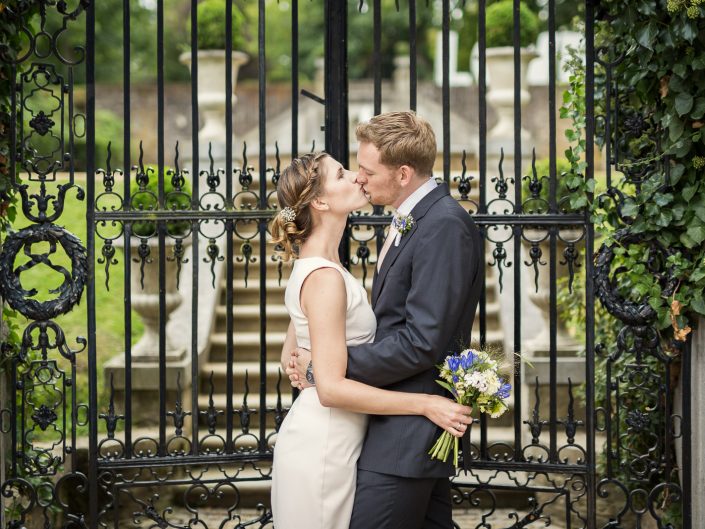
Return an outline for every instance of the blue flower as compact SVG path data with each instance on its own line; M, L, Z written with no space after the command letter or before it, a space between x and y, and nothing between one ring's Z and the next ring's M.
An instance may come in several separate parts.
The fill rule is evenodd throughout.
M463 369L465 370L469 369L476 359L476 356L472 350L469 350L461 354L460 359L460 363Z
M503 399L507 399L510 395L511 388L511 384L507 383L502 379L499 379L502 383L499 389L495 394L498 398Z
M403 236L407 234L414 226L414 218L410 215L403 215L396 213L392 220L392 226Z
M453 376L452 374L452 380L454 384L458 382L459 381L459 377L458 376L454 374Z
M447 362L448 368L451 372L455 373L458 369L460 366L460 360L458 357L454 356L448 356L446 360Z

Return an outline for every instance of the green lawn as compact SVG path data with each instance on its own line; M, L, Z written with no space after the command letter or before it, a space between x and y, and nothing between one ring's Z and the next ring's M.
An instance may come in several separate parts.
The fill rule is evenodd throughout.
M96 263L95 276L95 308L97 328L96 341L98 383L100 411L104 411L108 401L106 388L103 383L103 366L106 361L124 351L124 260L123 253L119 248L115 254L118 264L109 266L109 290L105 287L106 273L104 264ZM21 274L21 282L24 289L36 288L38 292L33 298L39 300L53 299L57 296L49 291L59 286L64 280L63 276L44 265L39 265ZM86 200L78 201L76 191L72 190L66 195L64 211L56 223L77 236L85 245L87 240L86 219ZM80 336L87 337L87 314L88 304L86 288L78 305L70 312L55 319L64 331L68 345L76 351L82 347L75 339ZM76 389L78 403L88 403L87 349L76 355L77 374ZM70 270L70 260L59 246L51 258L51 262ZM142 333L142 323L138 315L132 312L132 343L136 341ZM60 368L70 376L70 364L60 356L56 350L51 350L49 359L58 359ZM20 229L32 223L20 212L13 227ZM50 252L48 243L33 244L32 253ZM98 258L101 254L102 240L96 235L95 253ZM15 262L16 267L29 260L22 252ZM29 322L20 316L19 323L21 333ZM76 183L85 189L85 179ZM50 183L47 188L51 194L55 192ZM87 427L80 428L80 433L87 433ZM97 192L101 190L103 184L97 184ZM49 338L52 342L54 337L50 334ZM100 420L102 429L105 422ZM60 178L61 184L67 180Z

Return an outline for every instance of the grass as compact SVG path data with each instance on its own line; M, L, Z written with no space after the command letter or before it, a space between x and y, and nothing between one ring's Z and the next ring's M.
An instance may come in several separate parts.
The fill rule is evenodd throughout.
M99 414L108 408L108 390L105 386L102 374L105 363L125 350L124 315L124 256L119 248L114 255L118 263L109 267L109 291L106 287L106 266L96 262L95 275L95 298L96 332L95 336L97 380L99 399ZM42 301L55 298L56 294L49 291L63 284L64 276L45 265L40 264L22 273L20 278L23 289L35 288L38 292L31 298ZM88 306L87 284L79 303L67 314L57 317L55 321L65 333L67 344L72 350L79 351L83 346L76 341L79 336L87 337L87 316ZM86 219L86 201L78 200L76 190L70 190L65 197L63 213L55 223L77 236L86 245L87 238ZM88 379L88 349L76 353L76 385L77 402L87 404L89 392ZM49 256L52 263L71 270L70 260L61 247L57 246L56 251ZM48 359L56 359L59 368L71 376L70 362L62 357L56 349L50 349ZM136 342L142 332L143 326L140 317L132 311L132 343ZM32 254L50 253L49 243L39 243L32 246ZM14 226L18 230L33 223L20 212ZM95 243L96 258L101 257L102 239L96 234ZM21 334L30 321L19 315L17 322ZM21 252L14 262L15 268L30 260ZM118 232L115 228L102 229L98 232L112 236ZM47 439L50 428L45 432L38 431L37 440ZM78 435L87 435L88 425L78 427ZM85 181L77 181L78 185L85 189ZM50 194L55 193L50 184L47 189ZM54 334L50 332L49 341L54 341ZM100 427L104 432L104 421L100 421ZM34 332L35 344L39 332ZM50 204L49 214L54 212ZM102 186L96 185L98 191Z

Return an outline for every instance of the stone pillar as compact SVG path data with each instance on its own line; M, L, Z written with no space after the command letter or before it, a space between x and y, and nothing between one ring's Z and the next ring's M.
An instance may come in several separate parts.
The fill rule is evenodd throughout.
M679 437L675 441L676 462L681 469L690 468L691 495L690 502L683 504L684 511L690 510L692 518L690 528L695 529L705 528L705 503L699 500L705 497L705 483L702 479L705 473L705 420L705 319L701 317L697 324L697 329L693 332L690 356L684 357L690 364L690 394L683 394L683 377L687 370L685 363L682 364L677 384L674 388L672 415L682 417L682 427L689 423L691 428L690 445L690 461L686 464L683 458L683 448L684 437ZM683 404L685 400L690 400L690 416L685 416ZM679 475L681 489L685 487L683 471Z

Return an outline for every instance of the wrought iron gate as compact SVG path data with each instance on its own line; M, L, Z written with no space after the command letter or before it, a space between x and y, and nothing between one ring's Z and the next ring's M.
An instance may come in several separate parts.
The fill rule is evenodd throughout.
M300 130L299 41L299 11L319 9L324 21L325 150L346 163L350 157L349 24L353 17L372 17L372 114L383 112L390 88L382 71L383 0L291 2L291 128L268 131L266 31L267 11L280 4L259 0L257 18L258 129L255 167L249 166L253 146L233 139L233 119L226 119L220 169L216 145L199 142L199 60L196 48L191 50L191 149L167 143L164 50L165 1L157 0L157 144L133 159L128 146L142 138L131 126L130 1L122 2L123 72L123 160L96 148L96 21L93 1L7 3L4 15L20 21L37 8L39 25L23 25L29 43L26 54L14 58L4 49L2 59L15 65L10 160L26 226L4 240L0 262L0 283L6 303L26 317L19 348L3 347L8 364L2 419L8 465L2 486L5 527L271 527L266 490L276 433L292 400L275 367L281 314L275 309L288 271L267 243L280 167L312 140ZM666 500L688 511L688 465L677 468L673 447L682 440L687 462L687 431L676 427L670 361L662 355L649 319L633 319L624 300L608 298L608 308L626 323L616 350L602 364L608 372L603 398L596 394L595 287L609 298L610 248L600 251L598 285L593 280L594 231L584 208L574 208L557 166L556 1L548 0L548 70L546 146L523 141L519 1L515 2L513 39L513 134L508 144L489 134L492 115L487 103L486 1L476 2L478 43L477 146L455 134L453 96L451 89L451 15L466 2L411 2L394 8L408 19L408 108L416 110L438 97L443 178L483 231L489 277L497 290L487 289L481 300L474 336L483 348L495 339L513 360L514 403L510 420L499 427L484 415L473 429L472 472L452 480L458 527L631 527L651 517L662 528ZM621 128L606 61L597 61L594 44L595 3L588 1L580 9L585 22L585 138L595 138L595 68L606 78L607 113L597 120L607 147L607 171L614 160L609 149ZM390 217L381 207L352 216L341 251L345 264L367 284ZM567 376L560 335L559 295L567 289L584 297L584 354L570 357L581 381ZM439 15L443 82L436 93L419 76L417 26L424 9ZM537 291L542 284L549 341L531 366L514 354L524 353L526 288ZM97 311L98 299L109 290L123 310L124 352L113 364L101 359L101 327L114 316ZM638 401L646 399L666 422L650 447L631 446L628 437L650 423ZM87 210L84 242L61 227L70 196ZM81 306L86 306L86 338L67 336L57 318ZM226 2L225 94L232 93L233 2ZM38 298L44 279L22 283L21 275L42 265L62 276L57 288ZM85 44L66 57L59 44L67 29L85 23ZM133 309L140 304L147 331L152 320L152 342L133 344ZM166 326L180 294L190 301L182 327ZM531 147L549 153L547 173L524 164ZM85 67L85 113L76 110L74 76ZM85 133L85 181L75 170L77 145ZM586 141L586 179L593 179L596 165L593 141ZM490 327L496 315L502 336L493 338ZM233 114L233 99L225 97L225 116ZM52 16L60 23L51 31L45 23ZM67 265L56 264L57 252L64 252ZM192 15L190 29L195 38L199 25ZM244 332L246 315L256 324ZM220 300L223 310L206 310ZM474 155L476 170L466 169ZM647 365L644 353L658 360ZM606 460L598 465L605 444Z

